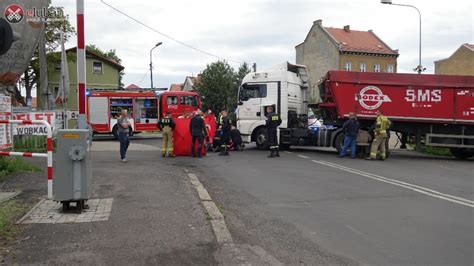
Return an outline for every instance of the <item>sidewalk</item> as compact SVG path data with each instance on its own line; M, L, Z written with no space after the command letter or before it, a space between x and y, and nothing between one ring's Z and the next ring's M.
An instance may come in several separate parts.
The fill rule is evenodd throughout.
M205 211L201 205L200 201L181 166L176 161L180 159L162 159L158 147L159 141L140 143L132 143L128 155L128 163L120 163L118 153L118 142L94 142L92 155L93 163L93 199L113 199L112 210L107 221L71 223L29 224L18 239L25 239L12 247L10 256L4 259L6 264L74 264L95 265L99 264L116 265L131 265L158 264L163 265L204 264L208 265L217 264L214 253L219 249Z

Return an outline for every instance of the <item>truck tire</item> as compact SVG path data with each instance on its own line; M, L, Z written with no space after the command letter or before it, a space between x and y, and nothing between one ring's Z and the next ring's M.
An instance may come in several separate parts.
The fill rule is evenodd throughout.
M112 133L115 139L118 140L119 136L118 138L118 127L119 126L115 125L112 130Z
M257 149L261 150L265 150L268 149L268 145L267 130L264 128L260 128L256 131L255 136L255 140L257 148Z
M468 149L458 148L450 148L450 151L453 156L457 159L461 160L465 160L474 155L467 150Z
M339 133L336 137L334 142L334 146L336 149L338 154L340 154L342 150L344 139L344 133Z

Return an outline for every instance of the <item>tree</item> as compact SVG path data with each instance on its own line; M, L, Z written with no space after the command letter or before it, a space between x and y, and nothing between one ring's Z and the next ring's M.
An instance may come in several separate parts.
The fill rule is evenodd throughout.
M246 62L244 62L239 68L236 74L237 82L238 80L238 82L239 87L242 83L243 78L249 73L251 72L251 70Z
M115 49L111 49L108 51L104 51L100 49L100 48L93 44L89 45L87 45L86 48L89 51L99 55L108 59L114 61L119 64L121 64L122 60L118 56ZM121 87L125 86L124 85L122 82L124 74L125 74L123 70L119 73L119 82Z
M55 63L59 63L61 57L59 53L53 53L60 45L60 39L59 34L62 30L64 34L64 41L67 42L69 38L76 34L74 27L70 24L68 16L64 15L63 7L48 6L48 10L50 14L56 14L55 18L47 21L45 31L45 42L47 57L48 69L53 69ZM14 91L9 92L14 96L15 100L21 104L26 105L26 104L21 94L21 86L26 90L26 98L31 97L31 90L38 87L40 65L39 64L39 53L36 51L29 65L20 80L20 88L16 86L14 87Z
M210 109L215 113L216 113L224 109L229 109L235 104L236 96L236 90L237 86L235 82L235 74L233 68L225 61L218 61L207 65L206 69L202 73L196 88L202 97L203 107L205 110Z
M201 95L204 109L210 109L215 113L216 113L224 109L230 110L230 111L234 110L237 104L237 100L238 88L246 74L250 73L250 70L247 63L243 63L239 68L237 72L225 61L218 61L208 65L202 73L198 83L196 86L198 91Z

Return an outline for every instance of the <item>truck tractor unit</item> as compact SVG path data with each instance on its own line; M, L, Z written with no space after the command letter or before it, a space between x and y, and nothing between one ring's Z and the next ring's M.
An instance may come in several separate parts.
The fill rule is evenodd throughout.
M244 78L239 90L237 114L238 120L237 124L245 142L255 142L259 149L267 149L265 121L265 106L274 105L283 122L279 130L280 147L285 148L294 145L333 147L340 151L344 137L342 126L351 113L356 113L362 126L358 138L358 151L368 153L372 137L370 128L374 123L377 110L381 110L392 122L391 131L397 133L402 145L406 144L408 138L414 139L418 150L423 142L425 146L447 147L456 158L465 159L474 156L474 76L459 76L355 72L345 71L329 71L319 84L319 91L322 102L308 105L308 78L305 66L287 63L265 71L250 73ZM313 118L315 112L323 122L323 126L314 131L308 127L308 118Z

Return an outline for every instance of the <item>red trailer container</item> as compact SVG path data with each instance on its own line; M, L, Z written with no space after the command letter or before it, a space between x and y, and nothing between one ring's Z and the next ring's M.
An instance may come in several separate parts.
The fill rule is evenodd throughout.
M340 127L351 111L359 115L363 126L368 127L372 124L377 110L381 110L393 121L392 131L401 133L406 141L407 136L414 136L419 147L422 139L426 145L433 146L448 147L457 158L466 158L474 155L474 76L466 76L431 75L357 72L341 71L329 71L320 87L323 102L318 105L322 112L324 120L336 128L331 134L331 146L340 147L343 136Z
M371 73L340 71L329 71L326 77L323 102L319 106L336 114L340 118L347 117L350 112L355 112L361 117L375 117L376 110L380 109L394 121L410 121L432 123L461 124L474 125L474 76L466 76L428 75L406 74Z

